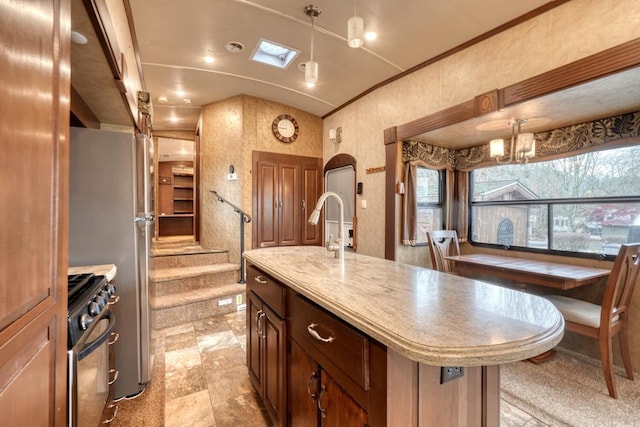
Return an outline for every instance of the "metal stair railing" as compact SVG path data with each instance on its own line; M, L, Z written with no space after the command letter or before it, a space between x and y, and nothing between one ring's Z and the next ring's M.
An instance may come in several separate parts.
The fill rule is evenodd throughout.
M219 195L217 191L211 190L210 191L218 201L222 203L226 203L234 209L234 211L240 215L240 254L241 258L240 261L241 277L239 283L243 284L246 283L246 278L245 265L242 259L242 255L244 251L244 223L251 223L251 216L238 207L231 203L223 197Z

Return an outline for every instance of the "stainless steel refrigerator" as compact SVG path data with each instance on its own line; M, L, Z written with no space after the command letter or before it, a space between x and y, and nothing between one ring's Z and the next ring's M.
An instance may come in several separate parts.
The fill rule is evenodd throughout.
M136 136L132 133L78 128L71 128L70 134L69 219L69 266L115 264L117 268L115 283L120 299L115 306L116 328L119 338L115 345L115 366L119 373L115 385L115 398L137 395L151 379L153 365L148 278L153 215L152 196L152 144L145 136Z

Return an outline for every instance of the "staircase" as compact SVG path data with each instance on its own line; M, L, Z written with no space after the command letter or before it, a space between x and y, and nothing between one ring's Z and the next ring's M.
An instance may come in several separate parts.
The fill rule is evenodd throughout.
M229 263L228 251L222 250L203 249L192 239L188 240L173 239L155 242L150 263L150 294L151 318L156 330L200 319L244 309L245 297L245 285L237 283L240 279L240 265Z

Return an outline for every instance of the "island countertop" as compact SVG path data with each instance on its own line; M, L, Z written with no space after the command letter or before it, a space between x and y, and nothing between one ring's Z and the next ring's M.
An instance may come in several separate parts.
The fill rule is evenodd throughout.
M414 361L435 366L477 366L507 363L532 357L553 348L563 337L564 321L558 310L547 300L537 296L487 283L388 260L351 253L344 253L344 260L339 259L322 247L314 246L294 246L248 250L243 255L246 260L289 287L396 352Z

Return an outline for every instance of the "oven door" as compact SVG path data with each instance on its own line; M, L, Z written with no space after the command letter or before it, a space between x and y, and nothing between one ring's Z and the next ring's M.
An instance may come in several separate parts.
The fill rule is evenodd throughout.
M93 426L99 425L108 396L109 388L109 338L115 326L115 314L106 306L100 314L96 316L89 327L80 338L78 342L68 353L69 372L68 425L72 427Z

